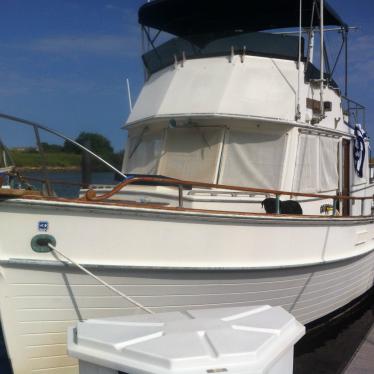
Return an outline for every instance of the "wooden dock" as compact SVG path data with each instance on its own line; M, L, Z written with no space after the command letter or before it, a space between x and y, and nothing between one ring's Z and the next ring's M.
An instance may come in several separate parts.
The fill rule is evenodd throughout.
M371 329L361 344L344 372L344 374L370 374L374 373L374 325Z

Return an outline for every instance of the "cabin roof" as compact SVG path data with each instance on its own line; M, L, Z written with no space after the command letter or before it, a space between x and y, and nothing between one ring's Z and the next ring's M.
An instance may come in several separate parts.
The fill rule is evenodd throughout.
M233 35L238 32L254 32L275 29L299 27L299 0L256 0L252 1L242 0L219 1L215 0L155 0L143 5L139 11L139 21L141 25L164 31L180 37L186 38L198 34L212 33L220 37ZM325 25L331 25L347 27L345 23L329 4L325 3ZM314 0L303 0L303 7L302 24L304 28L311 25L312 12ZM318 11L314 11L313 26L319 26Z

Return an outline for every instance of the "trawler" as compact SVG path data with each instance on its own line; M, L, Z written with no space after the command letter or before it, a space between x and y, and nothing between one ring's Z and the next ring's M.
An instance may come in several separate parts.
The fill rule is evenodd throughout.
M55 196L52 180L46 178L43 191L32 190L24 175L14 168L7 174L12 182L0 189L0 299L1 320L9 357L15 374L47 373L52 374L77 373L77 363L66 355L66 329L78 320L138 313L138 303L148 311L155 312L226 306L281 305L305 325L327 316L363 295L374 285L374 218L372 210L374 187L370 179L368 138L365 133L365 108L348 98L347 73L344 87L340 88L333 78L334 68L327 63L324 38L326 30L338 30L342 39L341 54L347 54L349 27L324 0L211 1L158 0L145 3L138 12L144 38L143 60L146 76L144 87L125 125L128 137L122 170L114 170L123 179L115 186L91 186L72 199ZM1 114L2 119L34 127L37 140L41 131L53 131L32 121ZM122 298L114 289L132 299ZM173 37L162 38L163 33Z

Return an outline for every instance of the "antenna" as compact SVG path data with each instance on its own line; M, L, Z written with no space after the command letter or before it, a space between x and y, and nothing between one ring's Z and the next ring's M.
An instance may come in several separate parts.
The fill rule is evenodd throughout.
M131 113L133 109L132 102L131 94L130 83L128 78L126 78L127 89L128 95L129 105L130 113Z
M303 0L300 0L299 15L299 43L298 58L298 62L297 66L298 70L297 94L297 104L296 113L295 117L297 121L301 119L301 102L300 98L301 82L301 64L302 44L302 20L303 4Z

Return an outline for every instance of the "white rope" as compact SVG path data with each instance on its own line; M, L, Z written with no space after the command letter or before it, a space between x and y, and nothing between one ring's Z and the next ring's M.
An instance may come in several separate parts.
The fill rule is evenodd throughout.
M55 252L59 255L64 258L84 272L112 291L123 298L144 311L150 314L154 314L154 312L149 309L136 301L130 297L121 292L100 278L92 273L84 267L65 255L55 248L52 244L48 243L49 248Z

